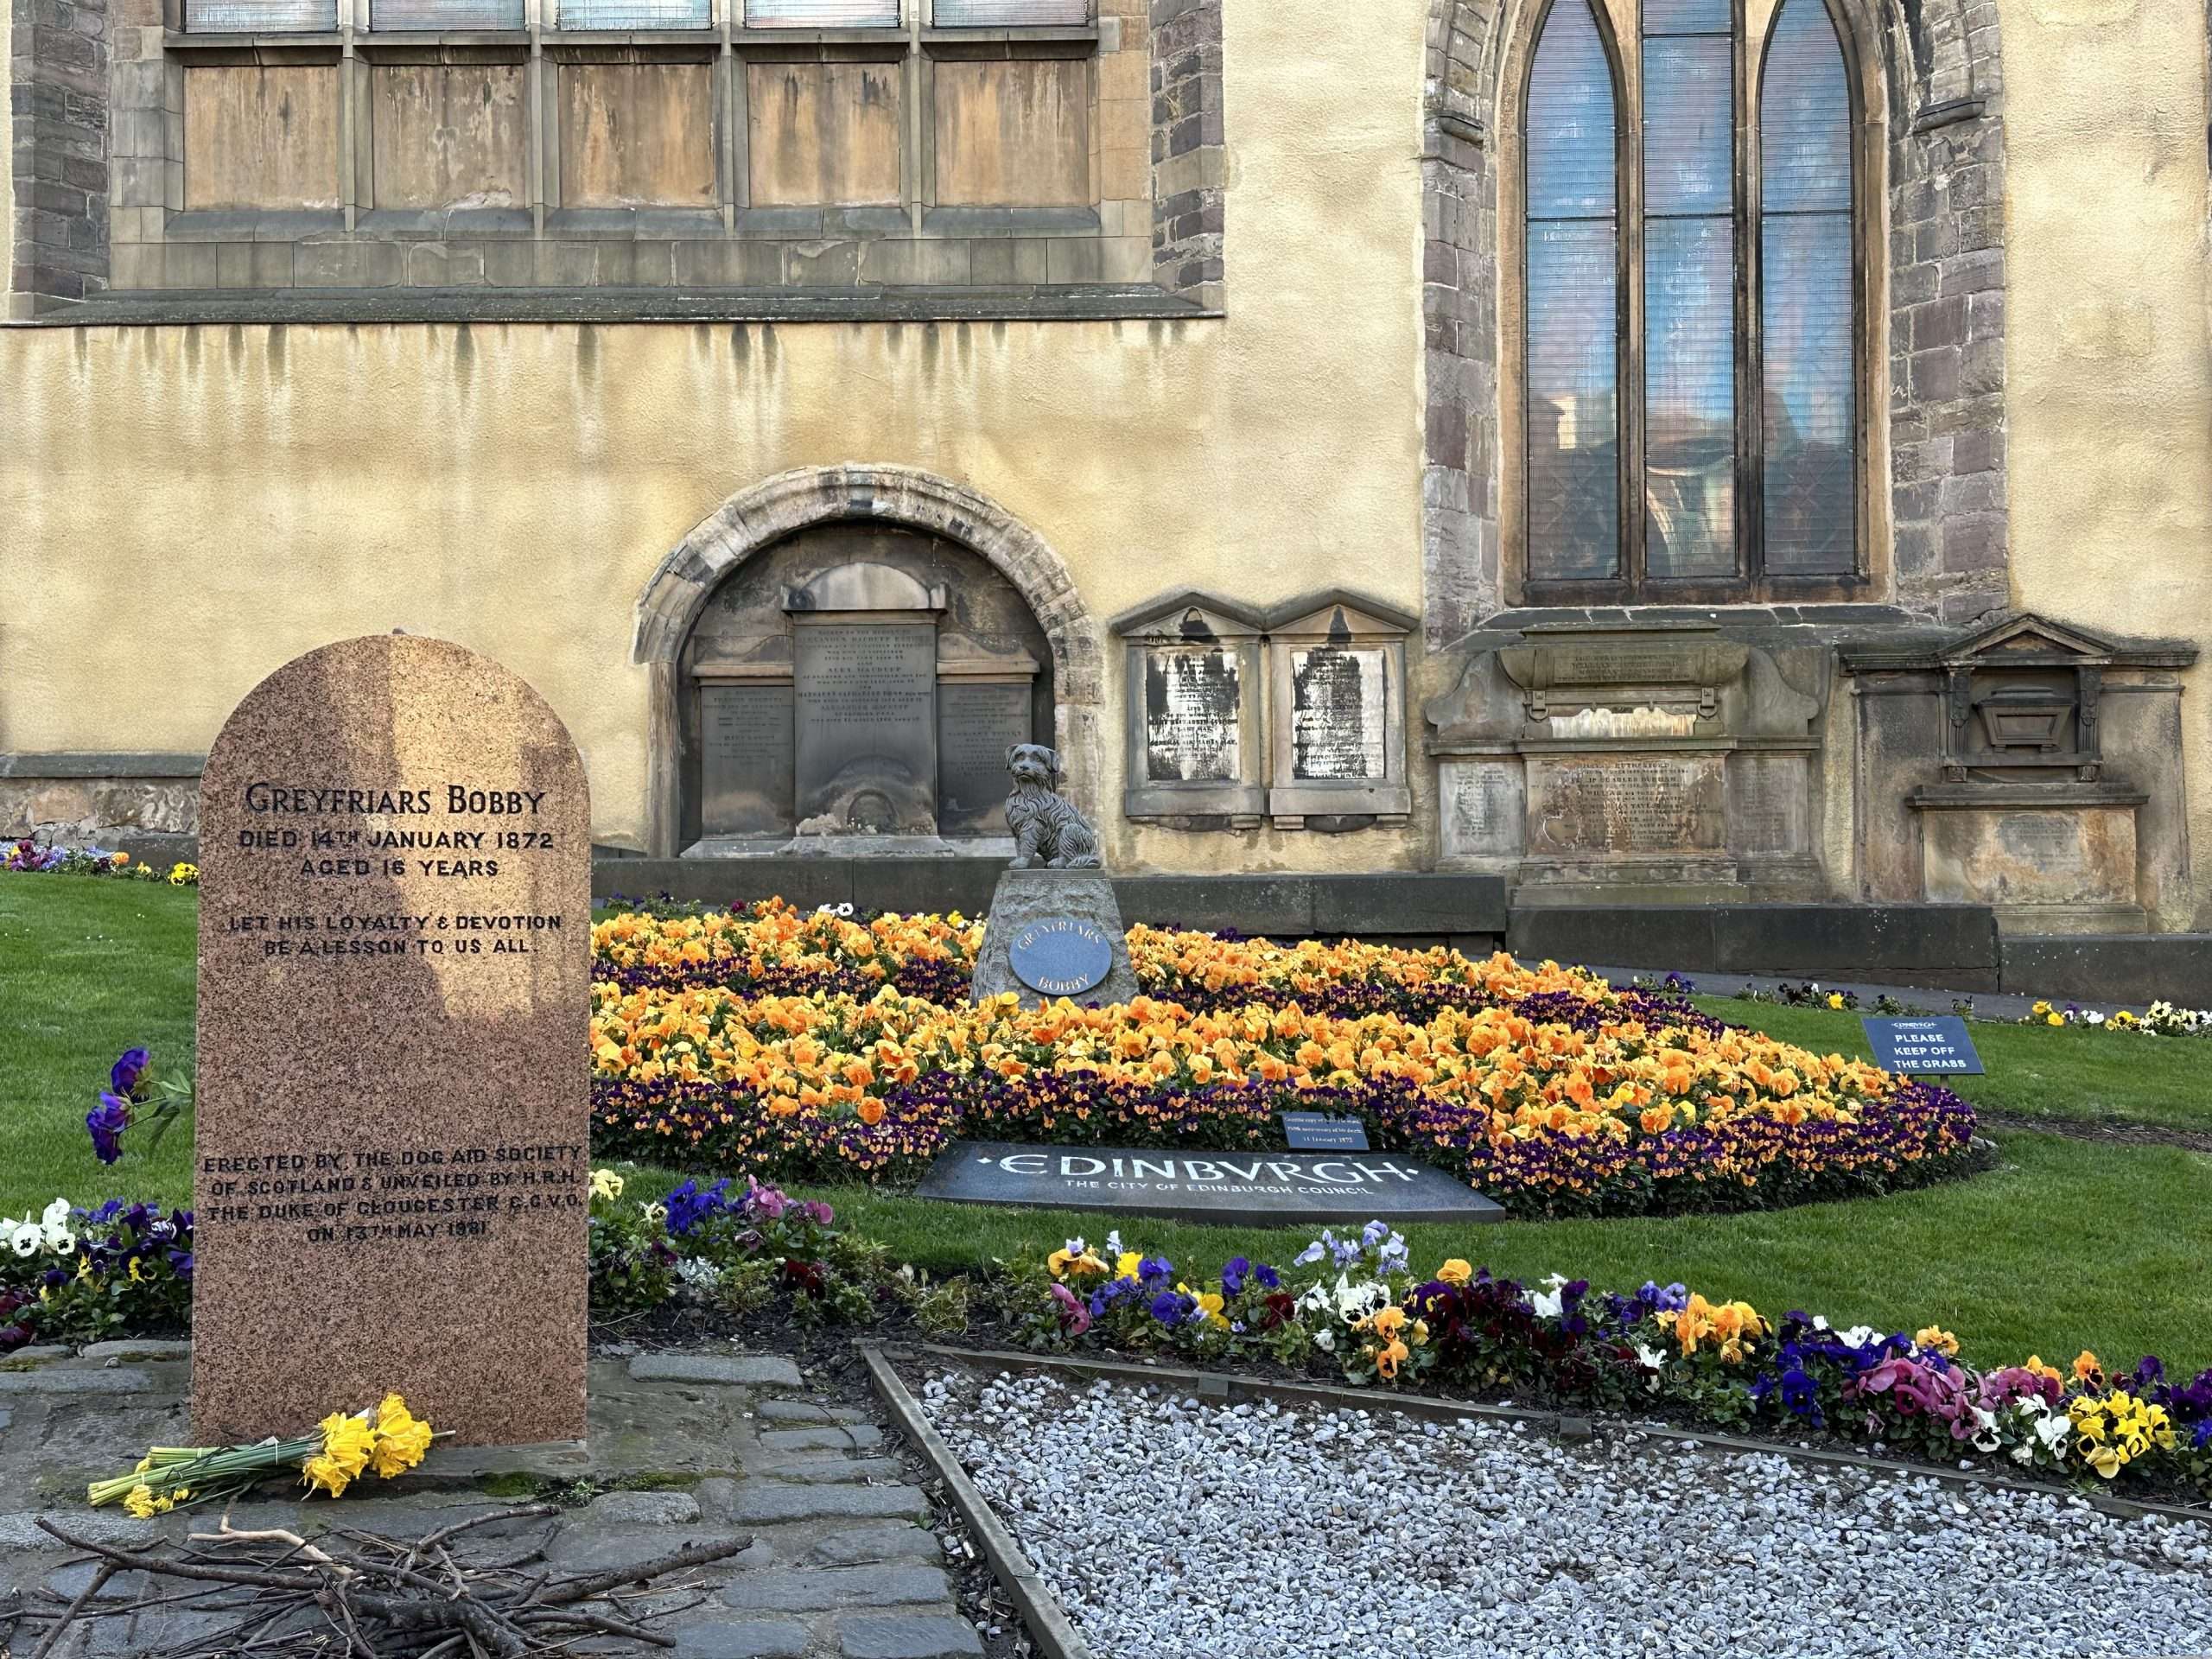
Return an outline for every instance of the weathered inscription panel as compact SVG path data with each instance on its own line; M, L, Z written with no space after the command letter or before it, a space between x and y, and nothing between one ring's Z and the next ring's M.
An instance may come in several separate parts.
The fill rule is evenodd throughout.
M1386 652L1320 646L1291 652L1293 777L1300 781L1382 780L1387 772L1388 657Z
M791 809L793 796L793 688L786 684L709 684L700 690L703 830L708 836L788 833L795 827Z
M201 1441L255 1440L401 1390L417 1411L477 1444L574 1438L583 1432L588 1164L589 806L581 760L560 721L524 683L496 664L445 641L392 634L348 640L298 658L261 683L234 711L210 753L201 786L193 1417Z
M1217 646L1149 647L1145 653L1146 778L1154 782L1236 782L1241 778L1241 676L1236 652Z
M803 821L827 814L853 827L912 833L933 829L938 736L935 626L931 623L805 623L794 628L796 745L794 764L798 816Z
M1004 802L1011 786L1005 760L1009 746L1032 741L1032 692L1029 683L950 682L938 687L938 817L940 831L948 834L1002 836L1008 834Z
M1531 759L1529 782L1532 851L1553 855L1646 855L1719 850L1724 845L1723 775L1719 754L1588 760Z
M1443 851L1446 857L1514 857L1522 854L1525 835L1526 807L1521 764L1517 760L1448 760L1440 764L1440 779L1446 805L1443 828Z

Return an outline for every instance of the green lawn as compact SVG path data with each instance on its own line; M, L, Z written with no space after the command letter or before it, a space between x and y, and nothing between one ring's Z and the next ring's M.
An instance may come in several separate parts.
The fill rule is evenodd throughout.
M1485 1229L1413 1228L1417 1266L1456 1255L1527 1279L1560 1271L1615 1288L1681 1279L1714 1296L1743 1296L1770 1313L1801 1306L1844 1323L1946 1325L1977 1359L2068 1358L2082 1345L2118 1362L2150 1349L2192 1370L2212 1361L2212 1158L2169 1148L2095 1145L2040 1134L2003 1133L2001 1167L1973 1181L1883 1199L1721 1217L1509 1224ZM0 877L0 1205L18 1214L60 1193L90 1202L115 1192L177 1201L189 1193L188 1144L178 1135L151 1161L135 1151L112 1171L94 1161L81 1122L116 1052L141 1042L161 1061L182 1058L191 1041L194 895L151 886L70 878ZM2117 1116L2173 1126L2212 1127L2212 1109L2192 1079L2202 1050L2192 1041L1977 1024L1975 1038L1997 1073L1961 1090L1992 1108L2052 1117ZM1030 1242L1050 1246L1077 1232L1098 1240L1113 1223L1097 1216L948 1208L858 1189L819 1189L849 1224L938 1274L965 1270ZM1304 1245L1311 1230L1213 1229L1132 1220L1124 1238L1202 1268L1240 1253L1282 1262ZM1861 1052L1855 1015L1701 998L1710 1010L1820 1049ZM677 1179L664 1172L639 1172L639 1194Z
M1942 1078L1947 1086L1978 1105L2021 1117L2095 1122L2126 1122L2193 1130L2212 1130L2212 1038L2170 1038L2082 1027L2056 1028L1975 1020L1968 1027L1989 1075ZM1757 1003L1733 997L1698 996L1696 1006L1732 1023L1756 1027L1779 1039L1818 1051L1870 1058L1859 1014ZM1948 1002L1942 994L1930 992L1926 1002L1940 1010Z

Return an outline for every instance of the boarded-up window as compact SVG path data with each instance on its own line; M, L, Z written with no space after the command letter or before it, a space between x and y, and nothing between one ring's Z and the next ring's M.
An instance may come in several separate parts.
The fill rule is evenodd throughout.
M899 0L743 0L743 22L747 28L836 28L896 27L900 22Z
M1560 0L1551 13L1535 55L1529 86L1526 174L1528 198L1526 391L1529 573L1533 579L1606 578L1618 570L1618 507L1617 122L1613 82L1605 48L1586 0Z
M938 27L1009 27L1087 24L1091 20L1092 0L933 0L932 22Z

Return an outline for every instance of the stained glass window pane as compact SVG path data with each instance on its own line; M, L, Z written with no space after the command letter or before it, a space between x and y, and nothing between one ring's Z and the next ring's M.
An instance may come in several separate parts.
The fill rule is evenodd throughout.
M1765 211L1848 211L1852 204L1851 124L1845 65L1840 44L1821 0L1794 0L1784 9L1770 36L1766 54L1761 115L1763 205Z
M1735 363L1732 222L1726 218L1652 219L1645 226L1646 388L1646 569L1656 580L1733 575L1738 569L1734 529Z
M1643 31L1647 35L1691 34L1729 34L1732 29L1732 0L1644 0Z
M1643 50L1645 575L1655 580L1732 576L1739 569L1735 531L1734 44L1730 0L1646 0Z
M1531 71L1527 145L1528 213L1532 219L1615 215L1618 133L1611 73L1596 25L1584 0L1560 0L1547 22Z
M1733 200L1732 126L1733 121L1732 41L1726 38L1698 36L1648 41L1644 47L1644 158L1645 212L1650 215L1729 213Z
M1617 227L1611 219L1532 222L1529 244L1528 399L1529 575L1536 580L1605 579L1619 574L1619 479L1616 341L1618 285Z
M1777 574L1846 575L1856 568L1855 475L1856 409L1850 109L1841 47L1821 0L1789 0L1770 35L1762 101L1762 320L1764 446L1764 511L1766 569Z
M1528 119L1527 395L1529 574L1533 580L1605 579L1620 574L1617 334L1618 286L1616 181L1618 129L1611 73L1597 27L1585 0L1559 0L1545 25L1532 67Z

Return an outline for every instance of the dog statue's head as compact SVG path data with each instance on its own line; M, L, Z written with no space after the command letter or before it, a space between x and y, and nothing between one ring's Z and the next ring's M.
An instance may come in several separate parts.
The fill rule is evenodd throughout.
M1007 753L1007 767L1018 784L1039 786L1050 791L1060 772L1059 760L1056 751L1045 746L1034 744L1011 745Z

